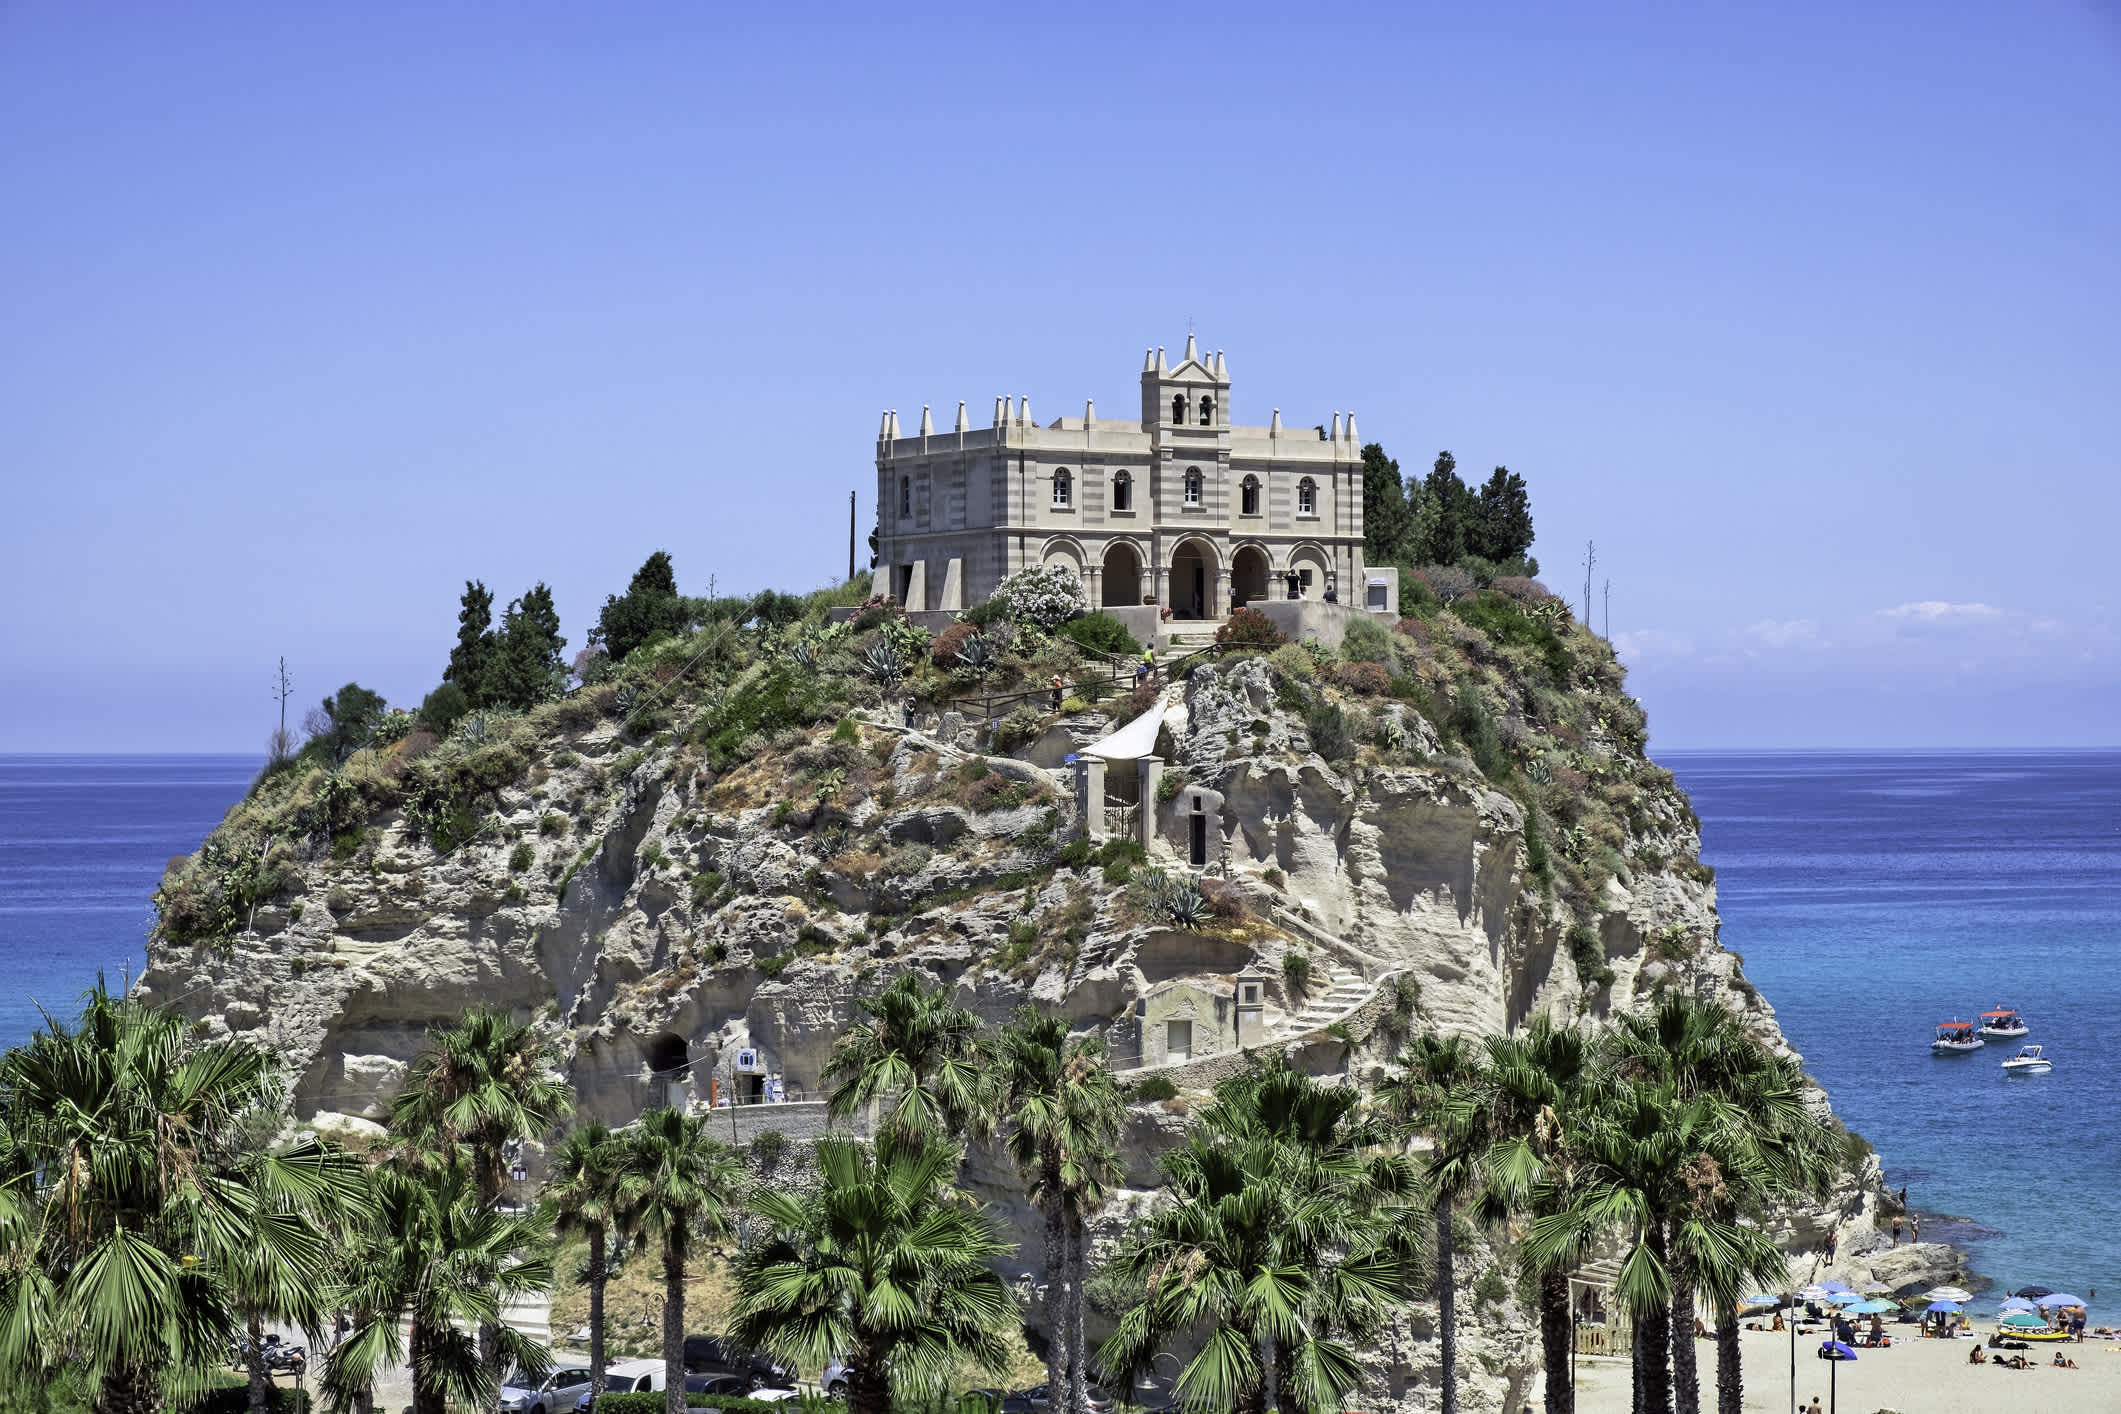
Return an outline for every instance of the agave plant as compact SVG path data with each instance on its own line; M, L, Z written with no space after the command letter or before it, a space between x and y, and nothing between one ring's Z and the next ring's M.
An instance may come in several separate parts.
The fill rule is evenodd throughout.
M892 690L903 677L909 665L909 655L901 645L889 639L879 638L868 646L858 663L862 672L888 693Z
M957 654L957 666L976 676L984 676L995 667L996 655L984 635L975 634L966 639Z

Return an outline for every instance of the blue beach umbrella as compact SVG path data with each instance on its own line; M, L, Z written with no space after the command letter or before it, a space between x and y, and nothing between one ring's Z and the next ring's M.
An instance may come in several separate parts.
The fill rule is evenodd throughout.
M1837 1361L1853 1361L1858 1358L1857 1353L1849 1346L1837 1340L1828 1340L1822 1342L1819 1348L1819 1358Z
M2042 1309L2058 1306L2083 1306L2088 1305L2082 1297L2065 1293L2049 1293L2038 1298L2038 1304Z
M1837 1305L1849 1305L1862 1302L1863 1298L1857 1293L1845 1290L1831 1293L1827 1299L1830 1303Z
M1780 1306L1784 1300L1781 1296L1756 1293L1744 1298L1744 1304L1750 1306Z
M1853 1314L1870 1314L1894 1311L1898 1309L1893 1303L1873 1300L1849 1308Z
M1823 1289L1832 1292L1843 1292L1853 1290L1849 1285L1837 1279L1819 1283Z
M1929 1312L1958 1312L1963 1309L1960 1303L1940 1300L1930 1303L1925 1309Z
M2002 1302L1999 1308L2002 1312L2023 1311L2029 1312L2036 1309L2033 1301L2020 1297L2013 1297Z

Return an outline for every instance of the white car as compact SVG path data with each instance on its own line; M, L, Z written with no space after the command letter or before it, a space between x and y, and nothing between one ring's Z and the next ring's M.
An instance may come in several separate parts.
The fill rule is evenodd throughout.
M590 1371L585 1366L563 1365L555 1368L543 1379L533 1384L523 1378L520 1371L501 1389L499 1406L503 1414L570 1414L579 1398L589 1390L591 1383Z

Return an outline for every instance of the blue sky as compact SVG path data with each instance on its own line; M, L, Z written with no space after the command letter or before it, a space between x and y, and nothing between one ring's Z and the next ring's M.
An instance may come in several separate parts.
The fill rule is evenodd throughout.
M1505 462L1531 483L1546 580L1578 599L1584 542L1595 539L1616 637L1663 746L2121 744L2112 541L2121 435L2121 17L2113 7L2024 5L1065 7L364 7L7 5L0 20L0 465L9 513L0 524L0 750L255 750L272 723L271 666L285 653L305 704L351 677L412 702L439 678L465 577L508 595L551 581L572 643L650 549L671 550L686 589L814 586L843 567L847 491L869 524L877 414L1029 393L1038 414L1129 406L1143 346L1182 344L1189 321L1230 359L1237 420L1310 423L1348 409L1410 469L1448 447L1472 473Z

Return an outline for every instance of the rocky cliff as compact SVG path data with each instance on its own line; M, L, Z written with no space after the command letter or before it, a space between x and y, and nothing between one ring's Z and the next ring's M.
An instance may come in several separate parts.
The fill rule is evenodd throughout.
M1243 1061L1240 1046L1279 1046L1309 1069L1367 1084L1414 1031L1506 1032L1541 1010L1599 1018L1673 985L1724 998L1770 1046L1783 1046L1772 1012L1719 941L1713 886L1688 802L1645 753L1645 722L1607 648L1522 581L1363 636L1336 653L1301 646L1198 660L1132 702L970 723L949 707L950 681L929 665L931 710L909 726L845 665L861 642L840 631L633 664L627 677L515 718L476 718L443 742L422 731L267 778L194 857L171 864L142 993L286 1057L298 1115L323 1127L362 1129L378 1120L428 1029L479 1003L542 1019L562 1045L584 1111L617 1125L664 1101L705 1105L778 1085L788 1103L730 1115L732 1134L813 1132L818 1069L857 999L909 967L954 985L965 1002L996 1021L1029 1001L1106 1035L1116 1067L1171 1079L1177 1097L1134 1106L1127 1178L1102 1235L1154 1198L1155 1154L1182 1130L1189 1095ZM1469 1409L1514 1409L1536 1389L1537 1339L1511 1281L1477 1282L1496 1260L1482 1247L1464 1275L1481 1293L1465 1348ZM1136 710L1161 711L1161 785L1134 806L1081 800L1060 759ZM1420 1305L1373 1357L1379 1401L1419 1408L1437 1383L1431 1309ZM1017 1177L994 1155L975 1155L972 1176L1021 1238L1019 1278L1036 1303L1041 1245ZM1873 1164L1820 1213L1791 1214L1784 1236L1802 1248L1838 1220L1866 1233L1880 1197ZM1191 815L1207 816L1208 868L1191 866ZM1115 829L1147 841L1144 852L1092 838ZM1239 979L1260 989L1257 1012L1241 1014Z

